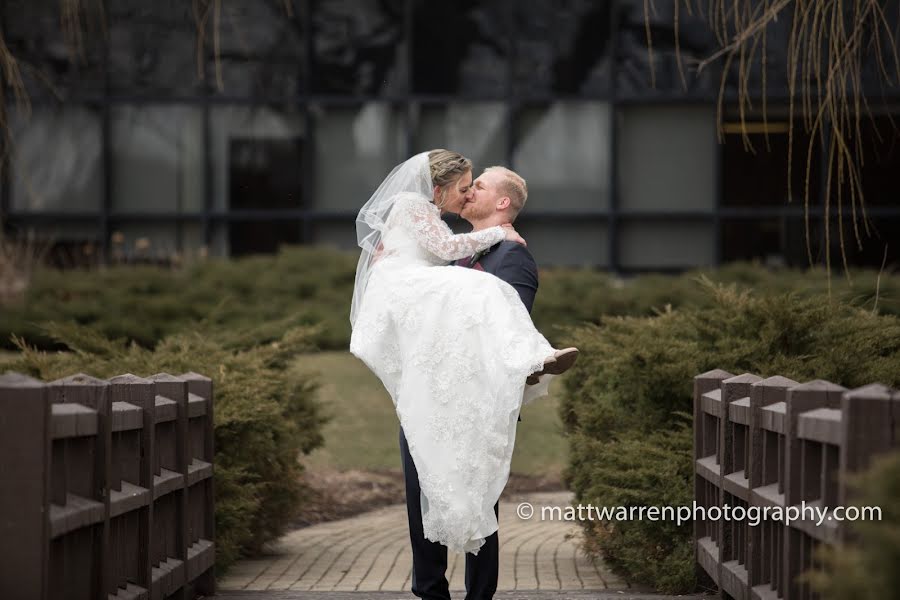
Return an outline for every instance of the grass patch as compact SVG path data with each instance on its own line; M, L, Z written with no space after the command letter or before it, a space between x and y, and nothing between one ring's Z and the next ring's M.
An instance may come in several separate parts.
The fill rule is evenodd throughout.
M308 466L321 469L330 468L338 470L361 469L374 470L401 469L398 440L399 424L391 399L376 376L360 361L349 353L333 351L301 355L291 367L301 373L319 373L318 402L325 414L331 418L322 431L326 443L304 458ZM534 476L560 476L566 462L566 442L558 412L565 375L554 381L550 395L524 407L518 429L511 470L515 474Z

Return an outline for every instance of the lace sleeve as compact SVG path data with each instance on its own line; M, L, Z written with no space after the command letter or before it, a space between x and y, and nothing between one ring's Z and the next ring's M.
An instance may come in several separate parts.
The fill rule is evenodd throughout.
M420 245L430 252L443 260L451 261L468 257L505 239L506 234L502 226L497 226L466 234L455 234L441 218L438 209L423 199L404 199L401 210L402 216L399 222L409 228Z

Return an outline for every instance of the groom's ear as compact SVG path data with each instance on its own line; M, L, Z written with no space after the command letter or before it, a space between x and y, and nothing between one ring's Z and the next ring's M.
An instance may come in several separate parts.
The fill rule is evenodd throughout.
M498 200L497 205L497 211L503 211L510 207L511 203L511 199L508 197L503 197Z

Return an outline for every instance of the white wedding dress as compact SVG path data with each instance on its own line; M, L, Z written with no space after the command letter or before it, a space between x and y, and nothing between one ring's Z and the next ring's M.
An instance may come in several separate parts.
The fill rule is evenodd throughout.
M506 238L503 227L495 227L474 233L454 235L428 196L406 191L391 198L393 206L381 229L382 248L373 262L352 332L350 350L382 380L394 404L419 476L425 538L446 545L450 551L477 553L486 538L499 528L493 508L507 482L521 404L546 394L551 375L544 375L537 386L526 386L526 377L542 368L544 359L555 351L537 330L513 286L488 273L447 264L451 261L468 257Z

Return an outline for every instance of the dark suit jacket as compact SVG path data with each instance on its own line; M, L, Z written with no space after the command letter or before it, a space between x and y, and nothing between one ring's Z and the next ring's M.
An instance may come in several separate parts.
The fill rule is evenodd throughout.
M529 313L531 312L538 286L538 277L536 264L532 256L525 246L516 242L505 240L493 245L471 268L478 268L494 275L505 281L515 288Z

